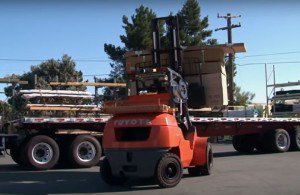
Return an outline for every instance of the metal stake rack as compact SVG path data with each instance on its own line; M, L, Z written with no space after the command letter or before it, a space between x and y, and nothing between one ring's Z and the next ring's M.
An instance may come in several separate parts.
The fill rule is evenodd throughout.
M300 114L300 112L293 112L295 111L287 112L281 112L277 110L276 111L275 101L279 101L283 102L287 100L291 100L295 99L300 101L300 90L299 93L293 93L277 94L278 90L275 90L279 88L283 89L287 87L300 86L300 80L294 82L280 83L276 83L275 68L273 64L272 71L270 74L268 73L267 64L265 64L265 72L266 90L266 94L267 112L267 116L271 115L270 114L268 109L269 105L273 105L273 110L272 115L278 117L285 117L296 116ZM272 78L273 80L270 79Z

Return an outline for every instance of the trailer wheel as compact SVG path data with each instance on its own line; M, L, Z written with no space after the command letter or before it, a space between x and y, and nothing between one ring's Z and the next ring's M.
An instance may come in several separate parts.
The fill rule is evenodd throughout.
M252 135L235 135L234 137L233 135L232 143L235 150L242 153L249 153L253 152L253 151L255 147L255 141L252 137Z
M285 152L289 150L290 144L290 137L287 131L283 129L277 129L273 131L269 131L266 135L265 139L267 150L270 152Z
M101 150L101 146L98 140L95 138L89 135L78 135L72 142L70 146L69 155L69 160L77 167L86 168L94 166L100 161L100 158L102 154Z
M107 157L104 157L100 162L100 173L101 177L105 183L106 183L110 185L121 185L125 183L127 179L128 178L122 177L116 177L112 175L111 168L108 160Z
M170 153L166 153L168 154L163 155L159 161L156 168L155 178L160 187L164 188L168 188L176 186L180 181L182 176L182 165L180 160L178 156L174 154Z
M188 169L189 175L192 176L209 175L211 174L211 170L213 166L213 157L212 148L210 143L207 143L206 154L206 161L205 165L201 166L197 166L189 168Z
M267 151L266 146L264 145L267 145L263 142L263 138L262 140L258 140L255 144L255 148L258 152L262 153Z
M33 137L29 140L25 146L24 150L25 160L29 167L39 170L45 170L50 169L55 166L59 158L59 148L56 142L51 138L47 136L42 135L38 135Z
M290 149L292 151L299 151L300 149L300 129L298 128L299 129L295 129L291 131L290 132L290 140L291 138Z
M18 164L20 165L24 165L24 164L21 159L21 154L20 147L14 146L16 147L11 148L10 151L10 155L13 161Z

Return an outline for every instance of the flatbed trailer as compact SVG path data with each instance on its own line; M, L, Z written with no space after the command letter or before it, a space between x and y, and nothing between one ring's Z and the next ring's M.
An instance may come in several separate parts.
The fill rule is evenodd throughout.
M255 149L267 152L284 152L288 150L300 150L300 118L240 118L230 117L190 117L191 121L196 128L198 136L205 137L232 135L234 147L237 151L247 153L251 152ZM25 159L24 153L29 153L30 148L24 146L34 137L39 136L48 137L56 142L60 151L58 163L64 163L64 166L70 166L72 157L71 153L72 143L76 139L91 137L99 144L101 151L90 149L96 153L91 156L102 156L102 137L104 128L106 123L110 118L110 116L102 116L104 117L77 118L73 117L67 118L26 117L13 124L17 124L17 131L13 131L0 134L0 152L2 157L5 153L5 150L10 149L10 154L17 163L28 166L28 162L21 162L29 158L28 155ZM33 167L39 169L48 169L53 167ZM79 164L76 166L83 167L93 166L91 164L84 166ZM86 146L82 145L82 149L89 148L89 143ZM87 139L83 139L81 143L86 143ZM80 153L80 150L76 150L76 155ZM275 133L280 130L279 136ZM67 156L67 159L64 159L63 155ZM276 145L281 146L276 148ZM78 142L77 146L81 144Z
M229 135L233 135L233 144L234 148L238 151L247 153L251 152L255 149L265 152L285 152L288 150L300 150L300 118L233 118L222 117L218 118L191 117L191 120L194 126L196 127L198 136L204 137L219 136Z
M5 124L4 127L5 131L0 136L0 152L3 157L9 148L9 153L13 160L20 165L39 170L50 169L58 164L62 164L66 167L91 167L98 163L100 158L102 155L102 147L101 145L104 126L110 117L111 116L104 116L97 117L67 117L63 118L27 117Z

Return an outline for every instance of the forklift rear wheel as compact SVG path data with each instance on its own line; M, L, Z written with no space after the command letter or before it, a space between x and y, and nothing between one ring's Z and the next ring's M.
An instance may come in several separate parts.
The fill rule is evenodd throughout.
M59 157L59 148L57 143L51 138L47 136L43 135L39 135L32 137L26 144L24 150L26 164L30 167L39 170L45 170L50 169L55 166L58 161Z
M291 138L290 150L295 151L299 151L300 149L300 128L296 128L298 129L295 129L291 131L290 132L290 140Z
M72 142L70 146L69 155L69 159L74 165L74 166L82 168L86 168L94 166L99 163L101 155L102 155L101 148L101 146L98 140L92 136L88 135L78 135Z
M178 156L174 154L170 153L166 153L168 154L163 155L159 161L157 165L156 170L155 178L157 181L160 187L164 188L168 188L176 186L180 181L182 176L182 165L180 160Z
M211 172L213 165L213 157L212 148L210 143L207 143L206 154L206 161L205 165L201 166L197 166L189 168L188 169L189 175L192 176L209 175L211 174Z
M110 185L121 185L125 183L127 179L128 178L122 177L117 177L113 176L112 171L111 173L111 168L108 160L107 157L104 157L100 162L100 173L101 177L105 183L106 183Z

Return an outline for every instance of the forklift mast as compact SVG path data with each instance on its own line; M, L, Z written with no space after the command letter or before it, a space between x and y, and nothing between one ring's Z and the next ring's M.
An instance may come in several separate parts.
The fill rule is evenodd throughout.
M195 128L190 121L189 116L187 101L188 101L188 84L182 76L182 49L180 44L179 33L179 24L177 16L171 16L169 17L156 18L152 20L153 42L153 55L152 55L154 67L161 67L160 62L160 58L161 54L167 53L169 56L169 65L167 68L167 72L169 84L169 91L171 99L170 103L172 107L177 107L178 111L176 114L176 118L182 129L186 129L188 131L195 131ZM166 27L166 45L162 46L162 35L161 24L164 24Z
M156 18L152 20L153 52L153 58L154 66L157 67L161 67L160 60L160 58L161 54L166 53L169 55L169 63L170 63L169 67L176 72L180 74L182 73L182 59L180 43L179 36L179 28L178 17L176 16L169 16L171 17L166 17ZM161 41L162 35L164 30L160 29L160 24L164 24L166 28L167 45L163 46Z

